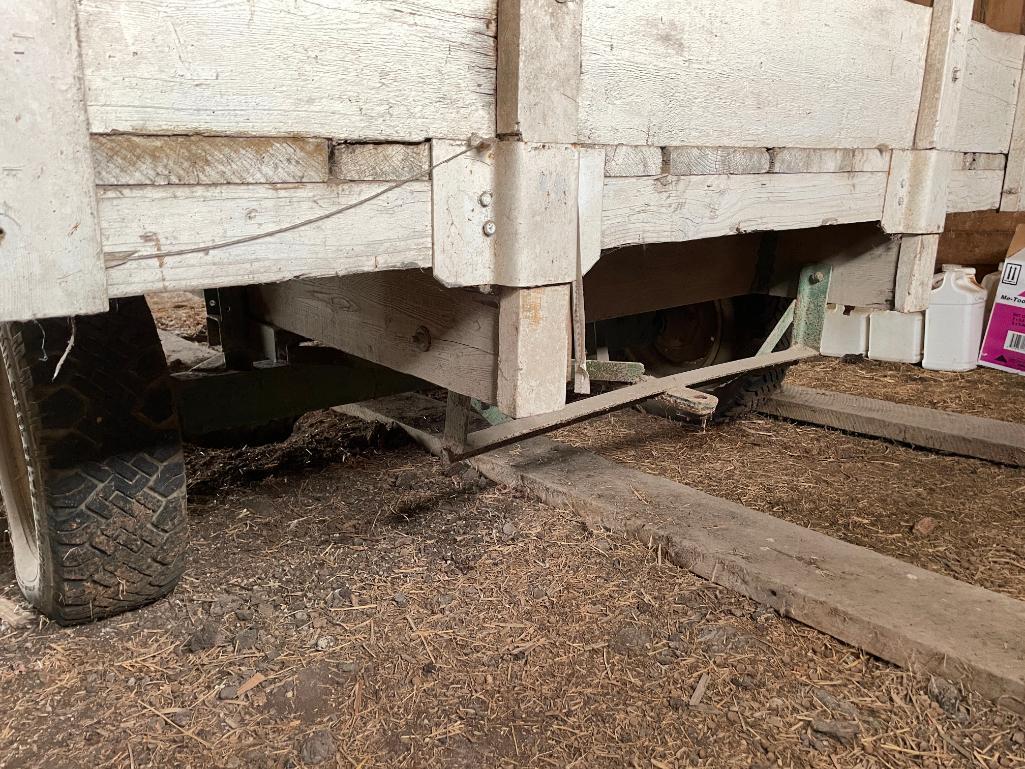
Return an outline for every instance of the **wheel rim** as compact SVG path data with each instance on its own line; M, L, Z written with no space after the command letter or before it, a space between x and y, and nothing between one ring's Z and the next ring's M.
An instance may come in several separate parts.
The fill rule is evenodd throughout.
M647 372L656 376L663 376L704 367L720 361L730 353L728 338L732 332L733 314L726 301L711 301L659 312L659 331L650 343L628 349L629 356L644 364Z
M6 345L0 344L3 359L0 363L0 492L7 515L17 574L20 582L26 587L35 585L39 578L39 556L35 518L32 500L32 480L25 455L25 446L21 435L19 415L10 373L8 356L10 352Z

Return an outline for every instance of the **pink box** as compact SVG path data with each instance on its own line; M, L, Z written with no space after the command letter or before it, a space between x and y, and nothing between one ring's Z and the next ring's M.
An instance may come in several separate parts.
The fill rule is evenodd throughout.
M1005 260L1004 266L980 355L980 365L1025 375L1025 250L1018 250L1015 255Z

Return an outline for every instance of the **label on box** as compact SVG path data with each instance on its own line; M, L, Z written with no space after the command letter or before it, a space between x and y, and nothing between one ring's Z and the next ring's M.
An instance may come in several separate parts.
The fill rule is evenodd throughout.
M1015 261L1006 261L984 341L980 358L981 365L1016 373L1025 373L1025 261L1020 253Z

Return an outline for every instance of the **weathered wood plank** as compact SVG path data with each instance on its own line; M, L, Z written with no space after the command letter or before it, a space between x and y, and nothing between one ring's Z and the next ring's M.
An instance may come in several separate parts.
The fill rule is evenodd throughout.
M605 148L606 158L604 174L610 177L625 177L656 176L662 174L663 158L663 152L661 147L638 145L613 145Z
M445 289L427 273L416 271L394 271L327 279L294 281L252 288L251 299L254 315L272 325L327 344L342 351L488 403L496 403L499 335L498 328L499 312L495 298L472 290Z
M579 98L582 2L551 2L547 0L501 0L498 5L498 86L497 131L499 135L516 135L525 142L573 143L577 141Z
M1025 70L1019 74L1019 87L1016 104L1007 161L1004 186L1000 211L1005 212L1016 212L1023 208L1025 192L1025 86L1021 83L1025 74Z
M920 149L955 149L957 145L957 126L964 87L968 56L969 38L972 33L972 12L973 0L934 0L927 56L914 147ZM969 146L962 149L970 150L983 149L982 147Z
M1025 466L1025 426L996 420L946 412L839 393L787 385L760 408L764 413L935 450L1017 466Z
M997 210L1000 206L1005 173L1001 170L967 170L951 172L947 194L947 211L951 213L990 210Z
M129 296L153 291L181 290L271 282L298 277L330 276L375 270L429 267L432 259L430 182L413 182L357 208L310 226L238 246L162 258L160 252L198 247L260 233L299 222L361 200L384 189L388 184L364 182L331 184L108 187L98 190L110 295Z
M570 288L567 284L532 288L503 290L500 299L498 341L499 345L497 400L488 401L510 416L523 417L538 415L561 408L566 403L566 369L570 354Z
M524 488L548 504L571 509L589 524L625 533L650 546L657 543L670 561L712 582L737 591L790 617L886 660L916 672L948 677L1020 713L1025 702L1025 603L917 567L742 506L544 438L471 459L476 469L497 483ZM357 404L341 410L369 420L399 426L430 451L441 452L438 436L412 426L436 423L443 405L417 394Z
M663 0L588 0L584 5L580 112L581 140L593 143L708 146L874 147L883 144L896 147L910 147L915 130L930 17L930 11L909 3L878 0L838 3L827 0L742 0L725 4L719 0L690 0L684 14L667 12Z
M832 173L855 172L888 172L890 163L890 150L883 148L872 148L824 149L780 147L769 150L771 158L771 171L775 173Z
M97 185L184 185L325 182L328 176L329 142L324 139L181 136L93 135L90 141Z
M953 159L953 171L1003 171L1007 163L1007 156L1003 154L968 152L955 155Z
M882 233L875 222L784 232L775 235L776 246L773 256L773 271L768 292L779 296L796 297L802 268L809 264L825 264L831 266L831 274L828 299L831 303L862 307L889 307L893 300L900 244L892 237Z
M770 152L764 148L726 147L667 147L665 151L668 159L668 174L685 176L694 175L755 174L765 173L770 170Z
M335 144L331 157L330 174L333 179L344 181L399 181L411 178L418 174L423 174L426 181L431 164L430 146L426 143L410 144L343 144Z
M74 0L36 0L24 3L4 3L0 8L0 91L3 100L0 147L0 260L5 270L0 284L0 321L101 312L108 308L96 203L76 27L76 12Z
M850 222L879 220L882 214L887 175L882 173L858 173L854 174L799 174L605 179L603 227L603 248L630 244L682 241L750 231L792 229Z
M491 136L495 122L495 0L411 0L367 3L337 2L296 6L292 0L234 0L142 2L135 0L83 0L78 7L91 129L98 133L216 133L232 135L307 135L353 140L423 141L425 137L467 138L472 132Z
M906 235L901 239L899 260L895 286L894 309L899 312L919 312L927 309L930 302L933 276L935 272L937 253L940 235Z
M969 34L961 100L950 148L968 152L1006 153L1010 145L1025 51L1025 36L997 32L982 24L973 21Z
M886 198L882 218L882 226L887 233L931 234L941 232L945 221L949 179L952 174L953 157L951 153L934 150L894 150L891 159L891 168L886 190Z
M605 255L584 278L587 321L592 322L740 295L749 292L754 281L760 240L759 235L748 234L680 243L657 243L645 246L630 246ZM688 280L679 280L684 273Z

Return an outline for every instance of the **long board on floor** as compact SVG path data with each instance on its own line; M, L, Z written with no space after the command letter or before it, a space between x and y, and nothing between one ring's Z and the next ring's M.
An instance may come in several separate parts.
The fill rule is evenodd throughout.
M887 439L920 447L1017 466L1025 466L1025 426L991 419L947 412L829 391L823 391L791 385L786 385L759 409L765 414L834 428L854 433Z
M893 663L960 682L1012 710L1025 714L1025 602L946 577L736 504L542 437L471 460L477 470L498 483L523 487L550 504L570 507L589 524L625 533L645 543L659 546L672 562L712 582L735 590L788 616ZM444 424L445 404L419 395L404 395L340 408L347 414L400 427L431 452L439 453L442 447L437 426Z

